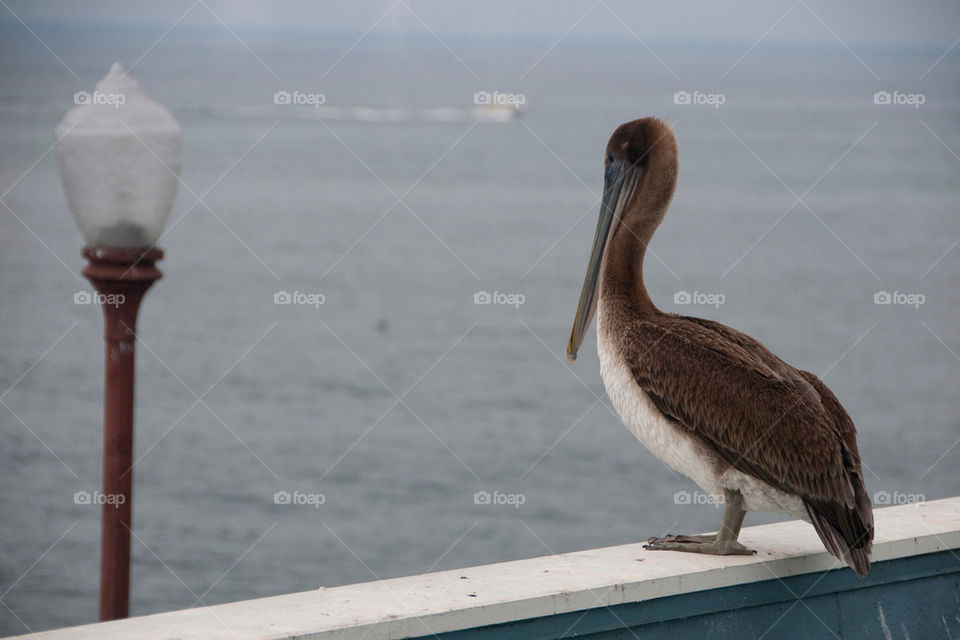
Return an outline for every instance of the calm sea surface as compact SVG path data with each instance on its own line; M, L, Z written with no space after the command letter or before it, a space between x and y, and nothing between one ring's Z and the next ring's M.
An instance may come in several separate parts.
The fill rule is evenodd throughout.
M660 308L719 320L752 334L795 365L823 375L858 424L869 489L880 503L960 494L960 357L960 215L960 110L957 56L948 56L920 80L940 52L859 52L880 81L846 51L754 50L720 79L745 48L654 47L668 69L639 44L561 44L531 68L550 43L449 41L462 63L431 37L370 36L321 77L353 40L349 37L244 37L258 58L227 34L174 30L132 71L149 95L171 107L187 134L182 181L164 240L163 278L146 297L141 316L138 364L132 614L147 613L641 540L650 535L715 529L721 513L632 439L604 399L592 334L575 366L563 357L597 213L605 140L620 122L652 113L674 121L681 154L679 190L648 256L647 285ZM0 632L17 633L96 620L100 509L73 500L101 485L102 315L94 305L74 305L74 293L83 290L81 240L65 206L53 151L53 129L79 90L89 90L115 60L133 63L158 33L46 30L42 36L82 79L76 79L22 28L0 30L0 193L0 304L0 593ZM325 122L274 117L218 117L203 111L211 105L272 105L274 91L323 93L327 104L410 108L471 107L475 91L523 93L525 116L508 124ZM924 94L922 107L873 104L879 90ZM722 106L673 104L677 91L724 95ZM279 291L324 295L320 306L273 304ZM473 304L480 291L522 295L522 306ZM873 304L881 291L923 295L920 306ZM722 295L719 306L673 304L677 292ZM509 504L475 504L475 493L484 491Z

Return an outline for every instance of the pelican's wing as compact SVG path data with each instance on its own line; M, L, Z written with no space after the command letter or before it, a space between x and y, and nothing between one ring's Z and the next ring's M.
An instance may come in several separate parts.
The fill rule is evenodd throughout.
M813 375L791 368L750 336L713 322L679 316L668 315L633 323L629 343L635 352L627 355L635 380L660 410L710 446L730 465L802 499L827 549L851 563L858 572L869 566L867 556L872 535L872 517L863 483L853 424L829 389Z
M872 544L874 529L872 506L864 485L860 459L856 439L856 430L852 421L832 391L812 373L800 369L799 373L814 387L821 399L821 403L834 425L843 442L845 470L850 475L855 492L855 502L854 509L839 509L834 505L821 505L808 508L811 520L821 538L834 555L843 558L841 543L847 541L838 539L832 533L837 530L855 532L859 537L860 545L850 550L853 565L861 575L865 574L869 564L869 554ZM833 549L827 540L833 542ZM859 567L865 567L862 572Z

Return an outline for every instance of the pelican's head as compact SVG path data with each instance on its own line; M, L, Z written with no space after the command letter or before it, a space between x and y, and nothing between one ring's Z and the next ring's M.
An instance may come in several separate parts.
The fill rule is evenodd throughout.
M627 213L641 211L636 205L653 195L652 207L643 207L643 211L651 214L651 218L643 221L652 230L661 220L672 193L676 178L676 143L669 125L653 116L621 124L613 133L606 147L604 159L604 186L598 223L586 274L567 350L567 358L574 362L596 309L599 290L598 284L605 250ZM655 164L657 171L650 171Z

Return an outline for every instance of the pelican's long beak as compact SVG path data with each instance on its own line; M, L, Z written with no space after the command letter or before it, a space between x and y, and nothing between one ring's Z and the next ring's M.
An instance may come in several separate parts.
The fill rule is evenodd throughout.
M567 357L572 362L576 361L577 354L594 315L597 304L600 272L604 251L618 224L625 204L631 195L639 177L640 169L621 160L611 163L606 169L601 207L592 249L567 349Z

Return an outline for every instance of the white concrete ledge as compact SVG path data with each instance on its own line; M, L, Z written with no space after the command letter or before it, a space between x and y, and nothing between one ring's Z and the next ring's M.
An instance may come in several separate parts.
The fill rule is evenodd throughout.
M812 527L802 521L791 521L743 529L740 541L759 552L753 557L722 557L644 550L640 543L311 591L44 632L31 636L60 640L113 640L228 639L271 640L317 638L382 640L421 636L672 596L698 591L817 572L842 566L824 550ZM895 506L876 510L876 536L873 563L960 548L960 496L916 505Z

